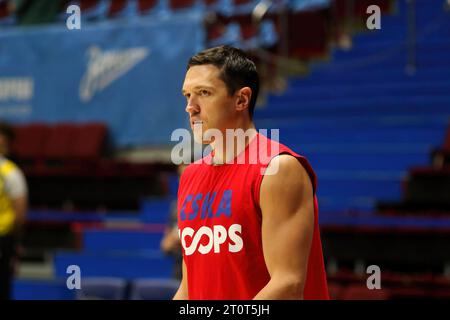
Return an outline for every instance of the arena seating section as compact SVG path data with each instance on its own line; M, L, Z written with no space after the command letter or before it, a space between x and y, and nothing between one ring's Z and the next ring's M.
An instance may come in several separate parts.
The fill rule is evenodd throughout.
M154 163L135 163L124 160L118 160L111 157L108 145L108 132L106 126L100 123L86 123L82 124L62 123L51 125L40 123L27 124L15 126L15 139L12 150L12 157L23 169L27 176L30 190L30 200L32 208L59 209L63 207L70 207L76 210L94 210L101 208L112 210L118 210L122 209L135 210L139 208L139 202L142 197L154 195L160 195L165 192L160 182L160 173L166 170L173 171L173 166Z
M270 54L283 53L292 65L299 64L302 68L287 71L287 88L281 93L269 88L263 104L255 113L257 128L280 128L280 140L308 158L317 172L321 230L329 278L330 296L335 299L391 299L450 298L450 214L450 63L450 20L443 1L416 0L416 19L415 68L408 67L407 1L361 1L337 0L310 10L298 10L299 1L287 1L288 33L284 33L279 7L272 5L259 27L252 23L250 12L258 2L242 0L224 1L162 0L116 1L86 0L79 2L90 23L103 20L176 14L180 10L196 10L205 14L206 45L229 44L244 47L259 62L278 67L272 57L262 60L256 49L263 48ZM108 129L101 124L67 124L27 124L16 127L17 139L13 150L15 158L24 169L29 181L32 207L24 244L28 249L28 259L42 259L41 248L51 248L55 278L50 280L16 279L15 290L17 299L36 298L36 292L44 299L88 299L94 297L108 299L168 299L178 284L170 279L173 260L159 252L159 245L177 189L176 169L169 165L151 163L137 164L115 159L112 155L113 145L108 145ZM80 265L86 277L86 292L76 293L65 290L66 267L71 264ZM378 4L382 11L382 32L365 30L366 8L372 4ZM382 272L382 290L368 290L365 283L367 265L378 264ZM0 1L0 24L14 25L13 17L8 15L4 3ZM287 48L281 47L284 37L289 39ZM349 42L345 48L341 42L347 36ZM61 9L69 2L62 1Z

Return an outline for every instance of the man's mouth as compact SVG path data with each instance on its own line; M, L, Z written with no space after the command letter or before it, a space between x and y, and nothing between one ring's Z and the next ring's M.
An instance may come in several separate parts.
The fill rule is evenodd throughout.
M202 125L203 123L203 121L199 120L193 120L192 122L191 120L191 125L194 126Z

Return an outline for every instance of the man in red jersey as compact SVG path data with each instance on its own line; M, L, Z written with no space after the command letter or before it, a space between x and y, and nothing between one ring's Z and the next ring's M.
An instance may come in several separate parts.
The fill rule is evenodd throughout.
M226 45L201 52L190 58L182 91L187 101L187 109L195 140L212 147L211 153L187 167L181 178L178 194L178 225L183 254L183 274L181 284L173 299L329 299L318 222L318 210L316 196L316 177L308 161L285 146L258 133L252 119L259 88L259 79L255 64L240 50Z

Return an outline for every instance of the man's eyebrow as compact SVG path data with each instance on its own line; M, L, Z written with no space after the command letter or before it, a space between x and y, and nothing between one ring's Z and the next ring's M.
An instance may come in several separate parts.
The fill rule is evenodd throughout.
M196 89L214 89L214 87L212 86L204 85L200 85L193 88Z
M212 90L214 89L214 87L206 85L198 85L194 87L193 90L203 89L207 89ZM186 91L185 89L182 89L182 93L183 95L187 92Z

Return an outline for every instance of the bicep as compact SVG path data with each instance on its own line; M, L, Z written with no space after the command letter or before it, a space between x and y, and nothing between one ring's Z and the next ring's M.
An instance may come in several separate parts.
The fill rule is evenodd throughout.
M314 225L314 199L311 181L305 169L294 157L287 155L277 156L273 161L278 161L278 171L275 175L265 176L261 185L260 202L262 213L262 241L265 260L269 272L272 278L278 276L295 278L295 280L303 283L306 277L306 272Z

